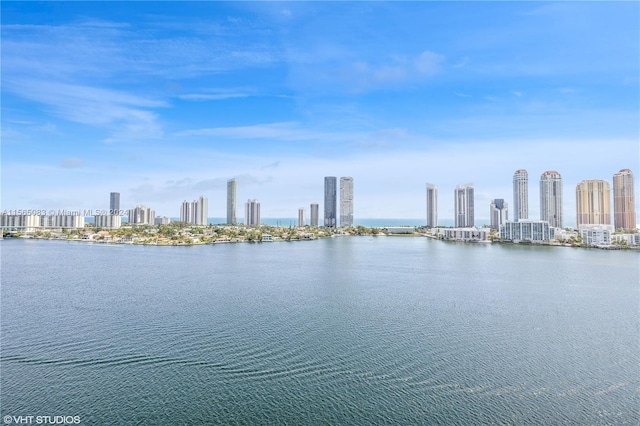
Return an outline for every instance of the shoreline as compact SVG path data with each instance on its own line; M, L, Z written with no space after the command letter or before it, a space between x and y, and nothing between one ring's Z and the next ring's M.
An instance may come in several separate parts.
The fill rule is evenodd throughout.
M640 246L635 246L627 247L615 245L603 246L592 245L593 246L564 243L554 243L546 242L487 240L489 241L466 241L451 239L442 239L429 235L420 233L404 234L386 234L381 232L377 234L360 234L338 233L327 235L304 238L293 238L289 239L279 238L268 240L258 240L236 239L217 241L209 241L179 242L165 243L133 241L116 241L75 238L70 239L66 238L61 238L37 236L9 236L0 238L0 241L7 240L33 240L54 241L75 242L106 245L117 246L145 246L168 247L185 247L211 245L247 243L252 244L311 241L341 237L397 237L426 238L447 243L457 243L475 245L489 245L494 244L520 246L547 247L559 247L606 250L619 251L640 251Z

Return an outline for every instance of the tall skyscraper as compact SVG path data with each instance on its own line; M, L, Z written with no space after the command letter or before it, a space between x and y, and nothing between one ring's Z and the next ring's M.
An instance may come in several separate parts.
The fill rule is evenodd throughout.
M319 225L319 205L316 203L312 203L310 206L310 226L314 227L318 227Z
M201 195L198 200L193 202L193 208L194 219L193 223L200 225L207 225L208 207L208 201L207 197Z
M505 202L504 199L493 199L490 205L490 227L499 230L501 225L508 221L508 203Z
M628 169L623 169L613 175L614 210L614 225L616 229L633 230L635 231L636 227L635 201L634 194L634 185L632 172Z
M186 223L190 223L192 216L191 207L191 203L190 203L185 200L184 200L181 205L180 214L180 221Z
M298 211L298 227L304 227L305 225L305 213L304 208L299 208Z
M474 227L474 188L472 183L462 185L458 185L455 190L454 195L455 207L454 205L455 223L455 227Z
M155 211L145 206L137 206L134 208L129 210L128 219L129 224L143 224L154 225L155 219Z
M432 228L437 227L437 188L434 184L426 183L426 226Z
M340 227L349 227L353 226L353 177L340 177Z
M560 174L555 171L546 171L541 175L540 182L540 220L547 221L551 227L562 228L563 217L562 212L562 182Z
M118 215L120 210L120 193L116 192L111 192L110 195L110 207L109 207L111 216L112 215Z
M180 221L188 224L207 225L208 207L208 199L204 196L200 196L199 199L192 202L182 201L180 212Z
M528 219L528 175L526 170L520 169L515 172L513 178L513 192L514 214L514 221L516 222L522 219Z
M251 200L249 199L245 205L245 222L247 226L260 226L260 204L257 199Z
M611 225L610 202L610 187L608 182L603 180L584 180L576 186L576 195L577 227L587 224L602 225Z
M324 227L336 227L337 225L336 221L337 205L337 177L324 177Z
M227 225L237 225L237 217L236 213L237 199L237 179L230 179L227 183Z

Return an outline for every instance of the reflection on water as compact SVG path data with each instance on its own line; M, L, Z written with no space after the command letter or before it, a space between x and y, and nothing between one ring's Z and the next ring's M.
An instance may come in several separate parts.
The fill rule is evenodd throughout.
M430 424L637 424L640 420L638 261L638 253L546 247L449 244L422 238L349 237L307 242L176 247L115 246L69 242L4 240L2 244L1 355L2 415L78 415L87 424Z

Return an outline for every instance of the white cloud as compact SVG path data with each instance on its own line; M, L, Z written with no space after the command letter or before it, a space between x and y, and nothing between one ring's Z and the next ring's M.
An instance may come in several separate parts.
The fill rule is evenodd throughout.
M72 157L68 158L66 158L61 162L60 166L61 168L70 169L79 168L83 166L84 166L85 162L82 158Z
M245 93L223 93L215 94L197 93L194 94L190 94L180 95L177 97L184 100L199 101L220 100L236 98L244 98L250 96Z
M429 51L425 51L420 54L416 60L416 66L419 73L426 75L431 75L436 73L440 71L441 65L444 61L444 56Z
M6 79L4 83L4 89L17 94L23 97L49 106L56 115L68 120L88 125L103 127L112 132L109 141L137 138L147 139L161 137L162 132L161 126L158 122L156 114L148 109L168 106L165 102L123 92L81 85L76 85L52 81L19 79Z
M272 123L246 126L228 127L223 127L187 130L176 133L176 136L215 136L224 137L232 139L273 139L281 141L299 141L322 140L339 140L343 138L351 138L355 134L349 133L318 131L304 127L298 122L278 122Z

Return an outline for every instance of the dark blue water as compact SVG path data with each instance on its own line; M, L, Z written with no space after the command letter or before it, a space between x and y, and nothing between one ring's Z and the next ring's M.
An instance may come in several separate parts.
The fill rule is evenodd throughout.
M636 425L640 422L639 293L639 253L565 248L452 244L415 237L341 237L332 239L291 243L235 244L183 247L153 247L28 240L1 241L1 416L80 416L81 424L135 425L266 424L461 424L515 424Z

